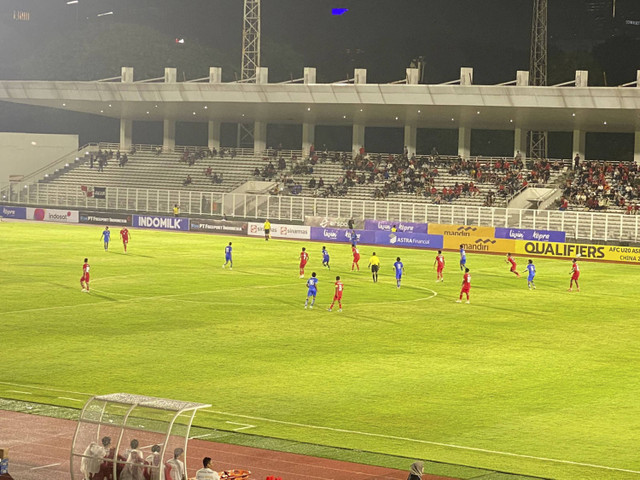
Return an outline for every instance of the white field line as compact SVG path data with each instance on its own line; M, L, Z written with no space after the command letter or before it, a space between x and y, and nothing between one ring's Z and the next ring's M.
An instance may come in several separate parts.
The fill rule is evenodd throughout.
M200 412L207 412L216 414L280 424L304 428L329 431L357 435L410 442L478 452L529 459L580 466L616 471L635 473L640 473L639 471L586 463L520 454L492 450L430 441L390 435L372 433L343 429L284 421L252 416L244 415L206 409L201 409Z
M73 398L69 397L58 397L58 399L71 400L69 401L79 402L83 402L83 400Z
M241 427L233 429L234 431L238 431L253 428L257 427L254 425L242 423L227 421L226 422L226 423L234 425L240 425Z
M7 390L7 392L16 393L31 395L33 393L29 392L16 390Z
M213 433L206 433L208 434L199 435L190 437L189 439L195 439L204 438L213 435Z
M42 466L34 467L30 468L30 470L37 470L52 467L61 465L61 463L54 463L56 464L51 464Z
M288 284L283 284L259 286L251 286L227 289L219 289L206 291L192 292L142 297L143 296L136 296L128 299L116 300L115 303L135 302L136 301L153 300L203 294L208 294L223 293L232 291L243 290L249 288L253 289L258 288L262 289L271 288L277 288L290 285L295 285L292 283L286 283ZM24 313L62 309L81 307L85 307L88 305L99 304L103 304L104 300L99 302L94 302L81 304L47 307L0 312L0 316L17 313ZM93 289L95 292L118 295L118 293L113 293L106 291Z

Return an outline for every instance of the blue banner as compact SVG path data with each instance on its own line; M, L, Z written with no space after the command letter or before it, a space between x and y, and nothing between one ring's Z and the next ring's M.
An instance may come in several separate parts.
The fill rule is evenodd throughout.
M188 231L189 229L189 219L182 217L167 217L159 216L133 215L133 226L135 227L156 229Z
M566 239L566 233L561 231L552 231L528 229L521 229L501 228L497 227L495 230L495 238L513 239L531 241L540 241L561 243L565 243Z
M401 222L391 221L373 220L367 219L365 222L365 230L377 230L390 232L394 225L399 233L418 233L425 234L427 233L428 225L424 223Z
M326 228L318 227L311 227L311 240L325 241L330 242L338 242L351 243L351 230L345 229ZM362 243L369 244L373 244L375 241L375 232L364 230L354 230L357 237L358 244Z
M399 233L394 233L379 231L375 231L375 244L419 248L442 249L443 247L443 235Z
M26 219L27 212L26 207L16 207L2 206L0 212L0 216L4 218L22 219Z

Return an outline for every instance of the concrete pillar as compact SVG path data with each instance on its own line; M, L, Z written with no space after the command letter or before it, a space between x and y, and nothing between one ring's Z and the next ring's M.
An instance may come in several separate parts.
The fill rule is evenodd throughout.
M460 85L472 85L473 83L473 68L467 67L461 67L460 72Z
M132 140L132 119L120 118L120 150L125 152L131 150Z
M516 86L529 86L529 81L530 75L529 71L517 71L516 82Z
M469 159L471 155L470 153L471 139L471 129L468 127L459 127L458 150L458 155L465 159Z
M514 135L514 159L519 152L523 162L526 162L527 142L527 130L520 128L515 128Z
M267 146L266 144L267 140L267 123L263 122L256 121L254 124L254 151L256 155L260 155L266 150Z
M303 79L304 84L315 84L316 82L316 68L314 67L304 67L304 75L303 73L304 81Z
M309 155L311 145L315 144L315 124L311 123L304 122L302 130L302 148L303 156Z
M578 87L588 87L588 71L582 71L578 70L576 71L575 82L575 86Z
M134 71L133 67L122 67L121 70L121 82L124 83L133 83L134 79Z
M163 122L163 151L168 152L172 152L175 148L175 133L176 123L174 119L165 118Z
M267 84L268 82L268 67L257 67L256 70L256 83L259 84Z
M409 157L416 153L417 133L417 127L414 125L405 125L404 130L404 146L407 148Z
M640 88L640 70L637 70L636 87Z
M220 149L221 127L221 123L216 121L211 121L211 119L208 123L208 148L211 150L215 149L218 150Z
M364 147L365 137L365 126L361 124L353 124L352 143L352 153L358 153L361 147Z
M586 132L579 130L573 130L573 158L577 153L580 157L581 161L584 161L586 158L585 148L586 144Z
M367 70L365 69L354 69L354 84L366 84L367 82Z
M418 68L407 68L406 71L406 80L407 84L412 84L410 85L419 84L420 76L419 74L420 72Z
M209 70L209 83L221 83L222 81L222 68L220 67L210 67Z
M165 68L164 75L164 83L177 83L177 69L175 68Z
M640 131L636 131L635 133L634 152L634 161L636 164L640 164Z

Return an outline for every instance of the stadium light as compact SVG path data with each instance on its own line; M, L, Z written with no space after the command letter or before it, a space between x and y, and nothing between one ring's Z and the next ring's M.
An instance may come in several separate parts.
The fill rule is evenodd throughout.
M97 15L97 17L100 17L109 15L113 15L115 13L112 11L108 11L110 12L105 12Z
M79 2L79 0L70 0L65 3L68 5L78 4Z

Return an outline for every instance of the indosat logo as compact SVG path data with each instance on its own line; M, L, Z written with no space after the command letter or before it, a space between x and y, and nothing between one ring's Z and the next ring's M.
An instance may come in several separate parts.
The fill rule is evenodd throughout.
M48 212L44 209L40 208L34 209L34 220L41 221L49 220L50 221L66 221L72 216L72 212L68 211L67 210L66 214L62 211L56 211Z

